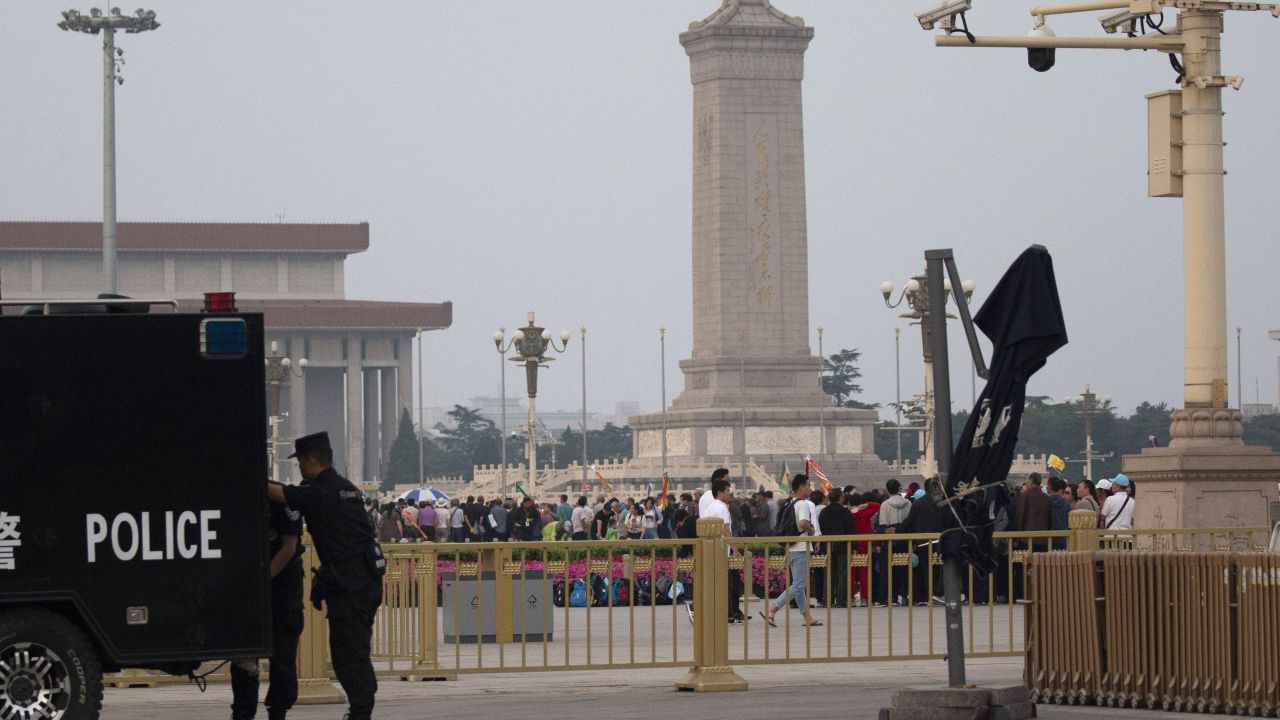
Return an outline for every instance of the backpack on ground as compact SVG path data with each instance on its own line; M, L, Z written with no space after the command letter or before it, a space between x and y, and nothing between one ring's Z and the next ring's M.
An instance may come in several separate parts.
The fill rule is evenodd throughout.
M578 579L573 581L572 589L568 596L568 601L569 607L575 607L580 608L587 607L588 603L587 598L587 587L585 581Z

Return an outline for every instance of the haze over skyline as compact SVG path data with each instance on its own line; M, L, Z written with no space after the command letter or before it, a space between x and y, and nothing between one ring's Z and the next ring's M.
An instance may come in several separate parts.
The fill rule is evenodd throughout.
M668 401L681 391L680 361L690 353L690 263L691 85L678 33L715 10L718 0L392 3L357 11L334 2L260 4L238 0L218 5L154 2L158 31L117 37L127 62L117 94L120 220L370 222L371 248L347 261L347 295L352 298L454 303L454 327L427 335L425 405L444 406L498 393L498 360L489 336L501 325L518 328L530 309L551 331L571 330L570 349L541 376L539 405L572 410L580 405L579 326L588 327L588 408L610 414L616 401L637 400L645 411L659 407L659 325L667 328ZM936 49L906 3L779 0L774 5L816 28L806 59L805 107L811 322L825 327L824 350L860 349L864 401L894 401L894 327L902 327L902 397L922 390L919 332L883 305L877 286L921 272L926 247L955 247L962 275L976 281L975 308L1023 247L1038 242L1052 251L1071 340L1033 380L1028 393L1061 398L1090 386L1127 413L1141 400L1182 405L1182 278L1181 201L1146 198L1146 93L1173 87L1174 73L1162 53L1062 50L1049 74L1031 72L1020 50ZM57 30L58 4L21 0L9 4L0 122L0 218L99 220L101 211L101 69L99 40ZM1244 328L1244 401L1276 402L1276 344L1265 333L1280 327L1272 281L1280 267L1273 242L1280 74L1268 60L1280 28L1268 13L1230 13L1224 38L1224 73L1248 78L1242 89L1225 93L1230 401L1237 400L1234 327ZM1029 3L977 0L968 20L974 33L1021 36L1030 28ZM958 326L951 332L956 407L969 403L969 363ZM1103 35L1094 14L1051 20L1057 35ZM511 369L508 395L519 394L522 379Z

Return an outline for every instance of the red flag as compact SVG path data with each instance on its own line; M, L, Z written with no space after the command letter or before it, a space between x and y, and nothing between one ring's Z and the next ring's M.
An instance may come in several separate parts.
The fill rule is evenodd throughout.
M664 470L662 473L662 483L660 492L658 498L659 502L663 501L667 496L669 492L669 477L668 472Z
M611 492L613 491L613 487L598 468L597 466L593 465L592 468L600 482L607 491Z

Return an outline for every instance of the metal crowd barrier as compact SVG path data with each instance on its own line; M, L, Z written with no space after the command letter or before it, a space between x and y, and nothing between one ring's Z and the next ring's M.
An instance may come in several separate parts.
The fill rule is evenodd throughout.
M941 595L941 560L933 534L860 535L812 538L723 538L719 520L699 520L697 539L476 543L384 544L388 564L381 607L373 630L373 659L378 676L408 680L453 679L459 674L568 670L679 667L692 668L678 686L695 690L746 688L731 668L734 663L834 662L939 659L945 656L944 608L934 598ZM1174 547L1221 551L1254 548L1268 532L1266 528L1109 532L1096 530L1094 513L1073 513L1068 531L994 534L998 569L984 577L970 570L964 579L965 654L975 657L1028 655L1028 667L1054 680L1046 688L1078 687L1074 677L1096 678L1097 688L1075 696L1078 702L1103 690L1100 666L1087 649L1075 649L1076 635L1057 623L1036 627L1042 617L1025 611L1047 601L1036 592L1061 594L1059 615L1084 629L1093 596L1080 565L1073 580L1032 582L1035 567L1080 556L1066 551L1124 546L1116 557L1147 557L1151 548ZM300 703L338 702L342 696L332 682L324 613L308 606L299 652ZM783 603L772 628L758 614L792 582L787 546L803 540L814 544L801 567L808 586L802 602L821 625L802 625L803 608ZM180 680L141 670L116 677L121 685ZM1069 647L1071 666L1032 664L1049 662L1036 649ZM730 572L742 579L742 595L730 598ZM308 584L317 561L313 551L304 556ZM730 624L730 610L737 604L748 622ZM1140 646L1151 631L1132 640Z
M1153 553L1107 550L1035 557L1032 564L1030 637L1027 654L1027 681L1038 701L1233 713L1272 716L1280 709L1280 553L1189 552Z

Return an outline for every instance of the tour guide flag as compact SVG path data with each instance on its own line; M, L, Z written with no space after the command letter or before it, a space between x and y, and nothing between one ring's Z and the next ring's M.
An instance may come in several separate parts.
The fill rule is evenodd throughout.
M668 472L664 470L662 474L662 484L658 499L660 501L666 498L669 493L669 476Z
M592 465L592 469L595 473L596 477L607 491L611 492L613 491L613 487L598 468L596 465Z
M824 492L830 492L833 487L818 463L809 456L805 457L805 470L806 474L813 474L819 481L819 487Z
M1008 269L972 320L992 344L989 376L955 448L946 490L948 496L968 488L984 488L953 504L965 532L948 532L942 544L943 555L968 559L980 573L994 568L992 536L994 519L1007 499L1004 487L1018 437L1029 378L1044 365L1049 356L1068 342L1051 256L1045 248L1036 244L1024 251Z
M515 490L526 498L530 498L529 494L527 493L518 481L514 486Z

